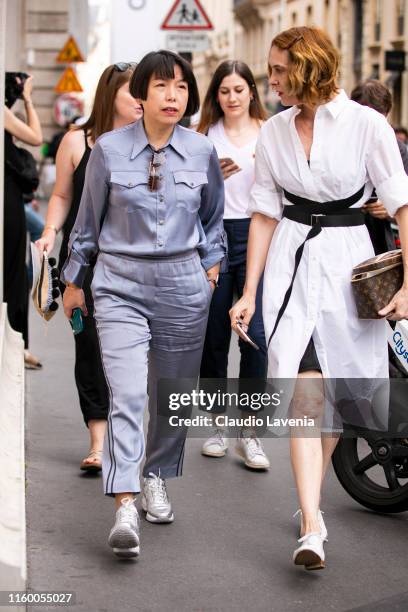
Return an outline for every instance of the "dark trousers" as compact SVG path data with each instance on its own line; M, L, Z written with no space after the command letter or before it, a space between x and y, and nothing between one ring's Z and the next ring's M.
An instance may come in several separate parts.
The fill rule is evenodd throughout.
M93 316L94 307L90 286L93 274L91 269L84 282L83 288L88 312L88 317L83 316L83 332L74 335L75 343L75 378L81 409L85 424L88 425L88 420L99 419L107 419L109 410L109 395L103 369L95 320ZM62 294L65 287L61 282L61 288Z
M220 274L219 287L215 289L211 303L200 373L201 378L227 378L228 357L231 337L231 326L229 314L229 310L232 306L235 294L240 298L243 293L246 271L246 259L249 225L250 219L224 220L224 225L228 240L228 271ZM239 345L241 356L239 378L256 378L265 379L267 372L267 352L262 314L262 302L263 278L258 287L256 298L256 310L249 326L248 334L261 349L258 351L239 338Z
M94 316L90 315L83 318L84 330L80 333L75 335L75 379L79 397L80 405L84 420L86 424L93 419L107 419L109 407L109 397L102 364Z

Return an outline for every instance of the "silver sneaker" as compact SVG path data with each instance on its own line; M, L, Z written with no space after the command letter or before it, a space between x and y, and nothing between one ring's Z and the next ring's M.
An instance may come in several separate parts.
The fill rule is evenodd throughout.
M118 557L137 557L140 553L139 530L139 520L138 513L132 498L127 497L121 500L121 506L116 513L115 523L110 532L108 543Z
M250 432L242 431L240 436L237 440L236 447L236 451L239 456L243 458L246 466L253 469L266 470L270 468L270 463L265 453L260 440L256 436L254 432Z
M219 428L215 428L211 435L204 443L202 447L201 453L206 456L213 457L221 457L225 456L228 449L228 442L224 430Z
M142 499L142 507L146 514L146 520L153 523L170 523L174 521L174 516L170 502L168 498L165 481L161 477L149 472L149 477L144 478L144 483Z

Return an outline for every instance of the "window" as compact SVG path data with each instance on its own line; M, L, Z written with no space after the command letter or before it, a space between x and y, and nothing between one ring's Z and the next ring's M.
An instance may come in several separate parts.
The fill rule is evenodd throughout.
M405 20L405 0L396 0L396 32L398 37L404 36Z
M307 8L306 17L306 24L309 26L311 26L313 21L313 8L310 4Z
M330 2L329 0L325 0L324 7L324 26L326 30L328 28L329 18L330 6Z
M373 79L379 80L380 76L380 66L377 62L376 64L373 64L372 67L370 78Z
M374 0L374 41L378 42L381 38L381 30L382 8L382 0Z
M292 26L296 26L297 18L297 14L298 13L294 12L292 14Z

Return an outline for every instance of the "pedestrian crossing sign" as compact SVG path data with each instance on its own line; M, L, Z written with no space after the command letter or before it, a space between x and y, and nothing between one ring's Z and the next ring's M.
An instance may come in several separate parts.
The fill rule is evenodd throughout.
M85 61L77 44L74 38L70 36L64 46L59 53L56 60L59 63L77 63Z
M161 29L166 30L212 30L213 26L209 18L199 0L176 0L166 17L161 26Z
M58 93L81 92L84 91L74 71L71 67L67 67L61 77L59 81L55 87L55 91Z

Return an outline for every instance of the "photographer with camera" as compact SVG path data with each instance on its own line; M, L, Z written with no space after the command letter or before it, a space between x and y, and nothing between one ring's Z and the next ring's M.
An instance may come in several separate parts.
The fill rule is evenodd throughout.
M42 132L39 119L32 102L33 78L23 73L6 73L6 79L4 119L5 136L4 209L4 299L8 306L8 319L13 329L22 333L25 345L25 366L35 370L42 367L38 359L28 351L28 282L26 264L26 225L23 194L33 192L38 185L38 177L34 160L29 152L16 146L13 141L13 137L26 144L38 146L42 143ZM18 118L10 109L18 98L23 100L26 117L26 123Z

